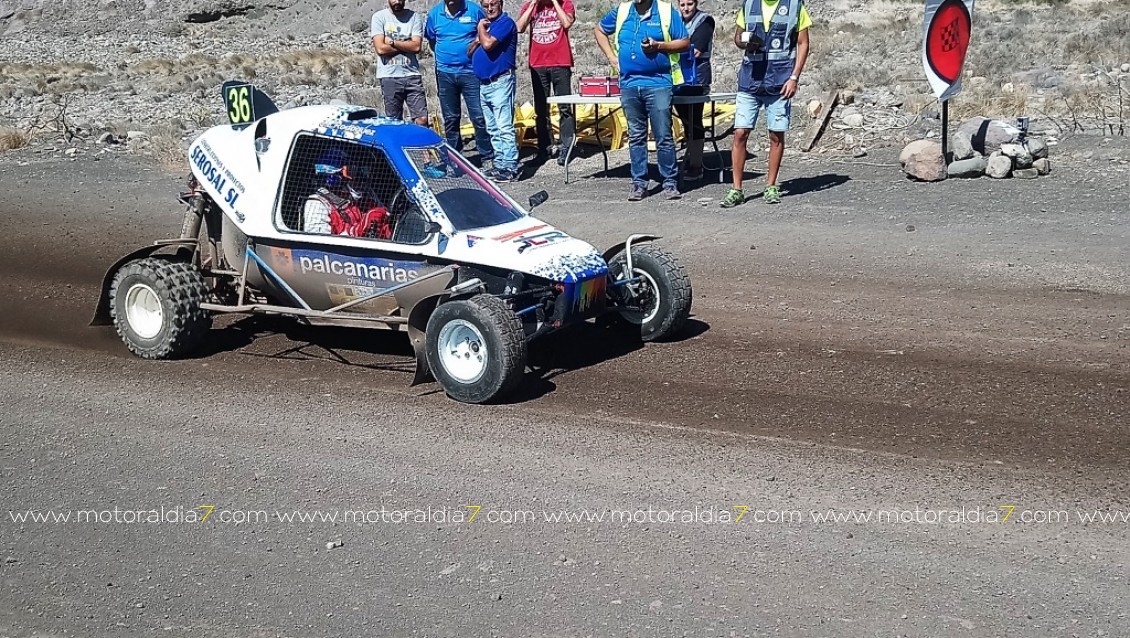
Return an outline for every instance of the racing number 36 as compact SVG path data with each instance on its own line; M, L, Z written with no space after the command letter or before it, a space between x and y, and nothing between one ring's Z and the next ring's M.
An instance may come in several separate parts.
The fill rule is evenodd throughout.
M250 123L253 119L253 112L251 96L251 85L239 85L229 87L225 96L228 106L228 113L231 124Z

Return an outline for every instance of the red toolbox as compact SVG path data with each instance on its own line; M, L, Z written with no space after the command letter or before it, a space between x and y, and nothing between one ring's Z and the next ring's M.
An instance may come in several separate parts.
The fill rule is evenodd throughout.
M582 77L580 80L580 96L598 97L617 96L621 94L617 77Z

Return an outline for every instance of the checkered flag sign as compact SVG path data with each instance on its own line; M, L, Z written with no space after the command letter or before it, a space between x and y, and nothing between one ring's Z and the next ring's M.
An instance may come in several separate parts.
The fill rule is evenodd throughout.
M973 9L973 0L926 0L922 56L926 76L939 100L945 101L961 91L960 78L970 40Z
M961 39L959 34L960 24L960 20L956 18L943 27L941 39L942 37L941 49L943 53L948 53L953 51L961 44Z

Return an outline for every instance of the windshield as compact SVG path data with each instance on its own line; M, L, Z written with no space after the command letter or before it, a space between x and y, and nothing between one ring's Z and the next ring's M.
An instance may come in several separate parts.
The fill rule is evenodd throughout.
M405 149L406 154L443 209L455 231L463 231L503 224L520 218L525 215L507 196L480 174L458 153L445 145L436 147Z

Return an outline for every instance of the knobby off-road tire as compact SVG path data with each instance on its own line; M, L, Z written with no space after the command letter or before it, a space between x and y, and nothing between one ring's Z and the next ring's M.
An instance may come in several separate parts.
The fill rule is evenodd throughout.
M208 291L204 279L197 268L191 264L148 258L126 263L115 275L109 292L111 317L119 335L130 350L140 357L147 359L167 359L183 356L198 347L210 328L211 316L199 306L207 299Z
M691 283L683 268L673 255L652 243L632 247L633 275L641 280L635 288L641 293L633 302L643 307L642 311L623 309L618 314L623 321L633 326L638 326L641 340L645 342L657 341L669 338L681 330L689 316L693 297ZM610 278L614 281L627 278L627 256L622 250L609 263Z
M523 379L527 357L527 343L520 319L505 302L491 295L481 294L469 299L452 301L440 304L430 317L426 328L426 348L428 363L434 377L447 394L456 400L467 403L484 403L504 396L514 390Z

